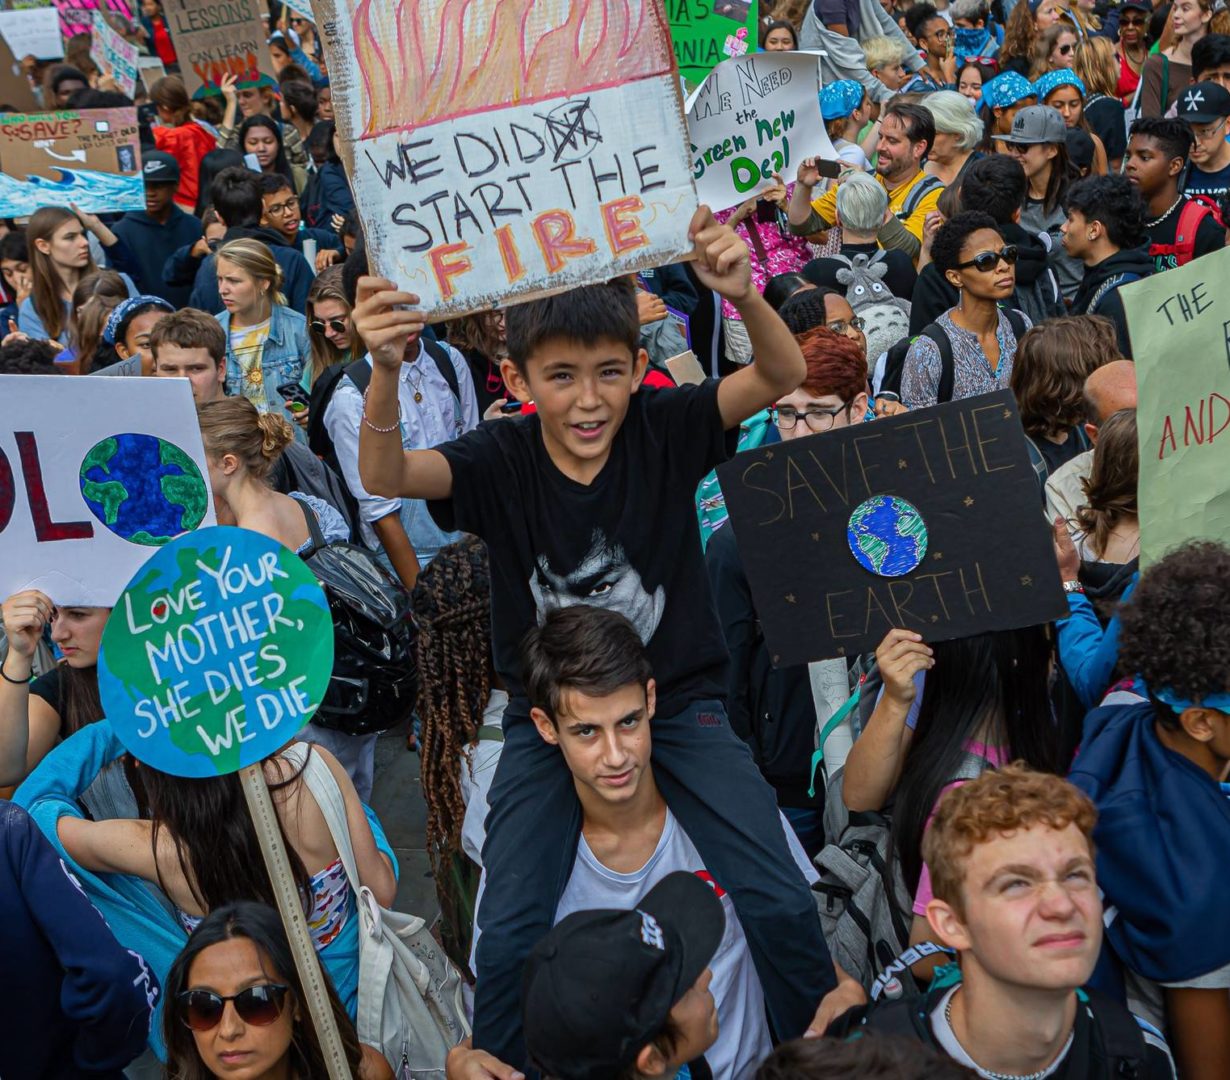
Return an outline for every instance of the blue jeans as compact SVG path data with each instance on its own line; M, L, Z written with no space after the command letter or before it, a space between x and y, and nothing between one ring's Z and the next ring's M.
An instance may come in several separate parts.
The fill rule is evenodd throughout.
M770 1023L778 1039L796 1038L806 1030L822 997L836 986L835 970L822 935L814 898L789 849L773 791L757 770L748 747L730 730L721 701L696 701L680 715L654 717L652 724L654 780L715 880L731 895L762 984ZM570 877L581 826L581 813L571 775L558 749L542 741L529 717L525 699L513 699L504 714L505 743L492 787L483 856L486 884L477 919L482 932L477 951L474 1045L521 1069L526 1065L520 1014L521 972L530 949L552 926L556 906Z

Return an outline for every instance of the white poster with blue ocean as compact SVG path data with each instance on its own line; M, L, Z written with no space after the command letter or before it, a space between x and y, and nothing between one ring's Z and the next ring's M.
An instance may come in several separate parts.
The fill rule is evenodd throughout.
M136 111L132 108L0 115L0 217L27 217L43 206L75 204L90 214L145 209Z

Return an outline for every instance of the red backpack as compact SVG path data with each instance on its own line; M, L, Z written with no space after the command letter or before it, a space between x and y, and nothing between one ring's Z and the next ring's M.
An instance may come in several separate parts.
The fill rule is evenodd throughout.
M1204 219L1211 214L1219 225L1223 224L1219 210L1215 203L1207 196L1194 195L1188 196L1181 209L1176 227L1175 242L1171 244L1150 244L1149 253L1150 257L1175 255L1175 266L1182 266L1193 260L1197 231Z

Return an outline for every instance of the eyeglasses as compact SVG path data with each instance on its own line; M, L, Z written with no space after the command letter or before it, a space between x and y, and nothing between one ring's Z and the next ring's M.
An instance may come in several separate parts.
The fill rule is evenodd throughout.
M827 328L837 334L846 334L848 330L852 328L857 331L862 331L865 325L865 320L858 316L854 316L849 320L839 320L827 323Z
M271 215L284 216L288 214L298 206L298 200L293 198L282 203L268 206L266 208L266 213Z
M1062 55L1066 56L1073 52L1075 45L1069 43L1058 46L1058 52Z
M1007 244L998 252L991 250L980 252L969 260L956 264L956 269L961 269L973 267L980 272L986 273L995 270L1001 260L1011 266L1017 262L1018 254L1017 245Z
M812 432L818 433L826 431L832 428L836 416L849 409L849 404L845 403L835 408L829 409L812 408L801 412L789 406L777 406L772 409L773 422L783 431L793 430L801 418Z
M1192 125L1192 131L1196 141L1203 142L1215 140L1219 138L1229 118L1224 118L1214 124L1201 128Z
M280 1016L289 986L280 984L266 984L249 987L238 994L226 997L204 990L190 990L182 992L176 998L182 1022L190 1029L200 1032L210 1031L220 1023L227 1003L231 1002L237 1014L244 1023L262 1027L272 1025Z
M1142 18L1133 18L1121 17L1119 27L1130 27L1141 28L1146 25L1146 20Z
M312 332L323 336L326 331L326 326L336 334L344 334L349 332L349 328L348 321L344 319L337 319L321 320L317 319L312 321L309 325Z

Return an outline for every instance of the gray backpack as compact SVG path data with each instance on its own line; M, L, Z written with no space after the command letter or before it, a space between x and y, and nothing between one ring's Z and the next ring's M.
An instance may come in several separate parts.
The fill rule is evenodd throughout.
M831 776L825 796L824 827L828 842L814 859L821 880L812 887L820 899L818 904L823 933L833 958L865 988L869 990L879 974L908 948L912 916L912 897L905 884L899 862L891 850L891 820L885 811L850 812L842 800L844 767ZM983 757L967 752L952 781L974 779L992 765ZM919 990L907 968L897 975L905 993L915 993Z

